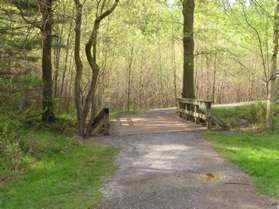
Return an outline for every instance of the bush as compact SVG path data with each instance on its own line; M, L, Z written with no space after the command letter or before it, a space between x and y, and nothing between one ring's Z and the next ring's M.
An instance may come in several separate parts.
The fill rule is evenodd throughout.
M33 107L31 108L35 109L38 109L40 105L39 101L40 95L39 93L40 91L41 86L40 82L40 78L34 75L33 75L27 74L29 75L15 76L17 77L7 78L0 78L0 108L2 112L12 112L23 111L27 108Z
M64 137L65 136L45 131L31 131L31 130L26 134L25 134L21 141L21 145L22 151L23 149L26 154L30 154L33 157L37 158L41 158L41 156L45 155L61 153L62 152L70 146L72 146L72 140Z
M247 126L259 126L261 127L265 123L266 107L265 103L260 102L255 104L235 107L228 107L220 108L218 107L213 109L213 114L219 118L223 120L232 127L234 128L239 127L244 125Z
M45 130L39 129L39 130L20 128L13 126L13 123L5 122L7 123L0 123L0 176L13 176L23 172L31 164L45 156L61 153L70 148L78 145L75 141L62 135Z
M20 140L18 136L13 132L7 123L6 125L1 128L0 133L0 154L1 160L0 158L1 166L1 171L0 173L5 174L10 174L14 175L19 173L21 171L23 162L23 152L20 146L19 140Z

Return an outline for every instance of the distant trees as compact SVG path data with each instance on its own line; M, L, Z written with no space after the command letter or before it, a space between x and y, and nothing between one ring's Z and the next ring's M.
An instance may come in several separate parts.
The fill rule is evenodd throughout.
M184 59L183 84L182 96L185 98L195 98L194 85L194 32L193 28L194 22L195 0L183 0L183 16L184 18L183 35Z
M79 135L89 135L90 125L98 110L105 105L121 111L135 111L157 107L174 106L176 97L182 93L183 97L210 99L217 103L226 103L268 99L274 104L276 96L273 90L277 86L274 79L277 72L271 70L275 68L276 49L272 38L274 23L273 11L275 6L275 1L266 0L249 2L241 0L200 1L190 0L173 1L141 0L136 1L124 0L122 4L117 4L118 9L102 19L102 14L113 8L114 0L99 0L85 1L64 0L0 0L0 77L10 78L23 75L34 76L38 82L31 93L36 97L36 109L39 103L43 103L41 109L43 122L51 122L54 118L54 113L74 113L78 106ZM269 122L272 115L272 105L268 104L267 113L261 113ZM80 28L77 32L78 11L80 11ZM41 84L37 76L42 76Z

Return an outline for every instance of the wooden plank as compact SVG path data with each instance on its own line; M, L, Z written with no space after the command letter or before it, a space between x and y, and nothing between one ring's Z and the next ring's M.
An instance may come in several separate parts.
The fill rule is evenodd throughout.
M224 129L228 129L229 127L221 120L213 116L211 111L212 101L194 99L184 98L177 98L177 104L178 108L177 112L181 115L179 116L188 119L186 120L190 119L197 123L200 119L206 122L208 129L211 129L213 124L214 125L218 126Z
M199 118L200 119L207 120L207 118L205 114L199 113L193 111L187 110L180 110L180 112L190 116Z
M180 102L184 103L195 104L209 103L213 103L213 101L207 100L201 100L195 99L181 98L176 99Z
M212 101L200 100L196 99L182 98L177 98L178 113L179 113L181 117L185 116L187 120L190 119L191 119L196 123L200 122L201 119L207 123L207 126L210 130L212 123L210 119L209 119L211 116L211 109Z
M92 135L95 135L102 130L103 134L107 135L109 132L109 122L110 124L109 115L110 111L109 108L103 108L100 112L96 117L92 125Z

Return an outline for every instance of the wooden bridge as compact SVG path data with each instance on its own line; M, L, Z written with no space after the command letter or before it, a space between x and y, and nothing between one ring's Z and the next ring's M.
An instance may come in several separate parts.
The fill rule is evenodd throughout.
M208 129L211 129L213 126L224 129L228 129L229 127L221 120L214 116L211 109L212 107L213 102L212 101L200 100L196 99L178 98L177 101L178 112L180 116L186 120L191 121L198 124L206 125Z
M206 130L206 127L200 124L196 124L190 121L187 121L182 118L181 119L177 113L176 108L172 108L168 109L156 109L144 112L134 113L124 113L117 119L113 120L110 131L110 135L137 135L157 133L167 133L185 131L191 131Z
M226 124L220 120L213 116L211 109L212 105L212 101L207 101L194 99L178 98L177 101L177 108L161 109L157 109L145 112L139 113L124 113L117 119L113 121L111 129L110 128L109 109L105 107L98 115L93 125L94 126L92 135L97 135L95 134L100 133L108 134L110 130L110 134L115 135L130 135L134 134L157 133L173 132L182 131L189 131L211 129L212 127L227 128Z

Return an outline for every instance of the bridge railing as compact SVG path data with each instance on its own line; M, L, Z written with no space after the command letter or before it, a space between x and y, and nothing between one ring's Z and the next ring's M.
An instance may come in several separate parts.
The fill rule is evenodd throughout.
M212 127L212 119L211 121L212 112L211 114L212 101L201 100L195 99L181 98L177 98L178 114L179 112L180 117L181 117L187 120L190 120L196 123L205 123L209 129L213 128Z
M110 109L108 108L103 108L96 117L92 125L92 133L91 133L93 136L99 133L100 132L106 135L110 134L109 133L110 119Z

